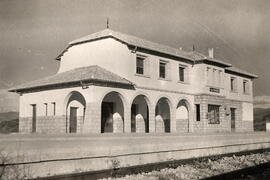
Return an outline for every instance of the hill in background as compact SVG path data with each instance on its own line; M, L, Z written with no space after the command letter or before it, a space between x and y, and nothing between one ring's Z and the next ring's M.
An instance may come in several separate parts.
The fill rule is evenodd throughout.
M270 96L258 96L254 97L254 130L257 131L265 131L266 129L266 123L269 122L270 122Z
M19 113L17 112L7 112L3 113L0 113L0 133L13 133L18 132L19 117Z
M9 133L18 132L19 116L19 112L18 114L19 108L19 95L15 93L11 93L6 89L10 88L11 85L2 81L0 81L0 133Z

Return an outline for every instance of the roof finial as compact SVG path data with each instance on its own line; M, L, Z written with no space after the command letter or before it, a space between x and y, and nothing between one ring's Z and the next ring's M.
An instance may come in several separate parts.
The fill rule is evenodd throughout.
M109 18L107 16L107 29L109 29Z
M193 43L193 51L195 51L195 45Z

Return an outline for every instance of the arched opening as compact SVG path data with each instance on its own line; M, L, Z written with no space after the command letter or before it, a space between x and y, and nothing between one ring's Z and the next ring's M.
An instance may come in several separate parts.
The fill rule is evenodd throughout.
M164 97L160 99L159 100L156 105L155 112L156 130L156 132L170 132L170 109L169 100L166 98Z
M116 133L123 132L124 130L124 105L121 96L118 92L109 92L103 99L101 105L101 133L113 132Z
M176 109L176 131L179 132L189 132L189 106L187 101L183 99L184 100L179 101L179 102Z
M74 91L70 93L68 97L66 109L66 132L71 133L83 132L82 131L83 124L84 122L85 112L86 102L84 96L80 93L76 91Z
M137 133L149 132L149 116L148 99L143 95L139 95L133 100L131 108L131 132L139 132Z

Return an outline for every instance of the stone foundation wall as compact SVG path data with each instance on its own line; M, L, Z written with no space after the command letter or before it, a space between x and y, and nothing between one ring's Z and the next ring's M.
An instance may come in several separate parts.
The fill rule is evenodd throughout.
M65 116L39 116L37 117L36 126L36 133L65 133L66 131L66 120Z
M242 102L240 101L229 100L224 98L225 97L217 96L201 95L195 97L195 104L200 104L200 114L201 120L199 121L195 121L193 125L194 131L197 132L229 132L234 131L238 132L247 131L253 131L253 122L251 121L246 121L242 119ZM209 124L208 113L208 106L209 104L214 105L218 105L220 106L219 111L220 116L220 120L219 124ZM230 110L231 108L235 108L236 109L235 120L235 129L231 129L231 114Z
M183 133L188 132L188 127L189 129L188 124L188 119L176 119L176 132Z
M19 117L19 132L22 133L31 133L32 131L32 117Z
M138 114L136 117L136 132L139 133L144 133L145 131L145 121L142 115Z
M77 129L76 133L82 133L83 131L84 117L82 116L77 116ZM67 116L67 121L65 119L64 126L68 126L67 127L67 132L69 132L69 122L70 124L69 120L69 116ZM67 122L67 125L66 124Z
M244 121L240 121L238 124L237 132L249 132L254 131L253 122L254 121L246 121L242 120Z
M194 122L194 131L197 132L202 132L200 131L209 132L222 132L229 131L229 124L225 116L225 109L224 111L225 106L224 101L225 103L225 99L224 97L214 96L205 95L195 96L195 102L196 104L200 104L200 116L201 118L199 122L198 121ZM219 111L220 116L219 119L219 123L217 124L211 124L209 123L208 114L208 105L210 104L214 105L218 105L220 106Z
M97 102L93 102L95 103L88 103L86 104L85 119L84 129L84 133L101 133L101 105Z
M36 119L36 133L54 134L61 133L66 133L68 130L69 132L69 125L67 119L66 121L66 116L62 115L64 116L37 116ZM32 131L32 117L21 117L19 121L19 132L22 133L31 133ZM81 133L83 130L83 118L82 116L78 116L77 119L77 133Z

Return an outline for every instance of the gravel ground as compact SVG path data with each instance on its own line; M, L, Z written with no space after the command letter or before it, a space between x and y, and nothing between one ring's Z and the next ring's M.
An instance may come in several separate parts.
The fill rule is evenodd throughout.
M102 180L127 180L125 179L132 180L167 180L190 179L200 179L217 175L241 169L258 165L263 163L270 162L270 152L259 153L239 156L233 156L229 157L201 159L195 160L189 163L181 165L175 168L165 168L158 171L145 172L138 174L131 175L127 175L123 177L115 178L108 178ZM254 176L250 176L246 179L258 179ZM269 175L269 170L265 173Z

